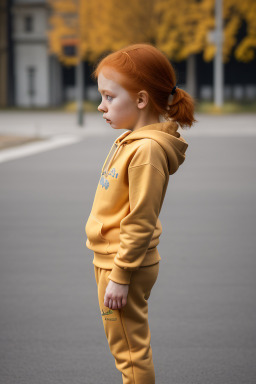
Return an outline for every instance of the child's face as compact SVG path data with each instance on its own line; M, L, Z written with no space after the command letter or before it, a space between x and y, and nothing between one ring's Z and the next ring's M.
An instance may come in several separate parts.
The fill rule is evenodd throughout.
M103 70L99 73L98 78L98 89L101 94L102 98L101 104L97 107L99 111L103 112L103 118L107 120L105 121L110 124L112 128L117 129L123 129L134 130L138 121L139 117L139 110L137 106L136 97L133 98L127 90L120 85L120 82L122 75L110 68L103 68Z

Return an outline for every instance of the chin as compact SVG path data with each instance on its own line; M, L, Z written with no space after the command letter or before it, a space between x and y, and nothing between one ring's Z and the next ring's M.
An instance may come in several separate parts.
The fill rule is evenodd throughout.
M129 130L131 129L124 126L117 124L119 125L117 125L113 123L114 124L111 124L112 129L117 130Z

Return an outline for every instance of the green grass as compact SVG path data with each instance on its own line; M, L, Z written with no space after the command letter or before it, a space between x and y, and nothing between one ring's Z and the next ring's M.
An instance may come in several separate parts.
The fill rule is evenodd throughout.
M198 113L202 113L216 115L228 114L247 113L256 113L256 101L250 102L245 102L241 103L232 101L228 101L224 103L222 108L219 108L215 106L213 102L209 102L203 101L202 102L198 102L196 105L196 112Z

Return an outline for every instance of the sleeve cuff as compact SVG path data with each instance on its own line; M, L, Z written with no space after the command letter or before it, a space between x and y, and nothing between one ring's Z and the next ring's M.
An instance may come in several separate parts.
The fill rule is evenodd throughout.
M119 267L115 264L113 268L111 273L109 274L108 278L113 281L119 284L130 284L131 274L132 276L132 271L130 270L124 269Z

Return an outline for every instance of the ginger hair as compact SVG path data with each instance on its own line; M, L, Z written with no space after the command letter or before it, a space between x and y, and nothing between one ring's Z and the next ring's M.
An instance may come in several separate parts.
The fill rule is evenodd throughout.
M160 50L149 44L134 44L119 50L104 57L98 64L93 75L97 80L99 74L104 67L108 67L116 71L121 74L122 85L128 92L136 94L144 89L148 94L151 105L159 115L163 116L167 120L175 120L182 128L187 127L191 127L195 121L194 114L194 99L185 91L177 87L173 96L171 94L173 87L176 86L176 75L173 67L169 60Z

